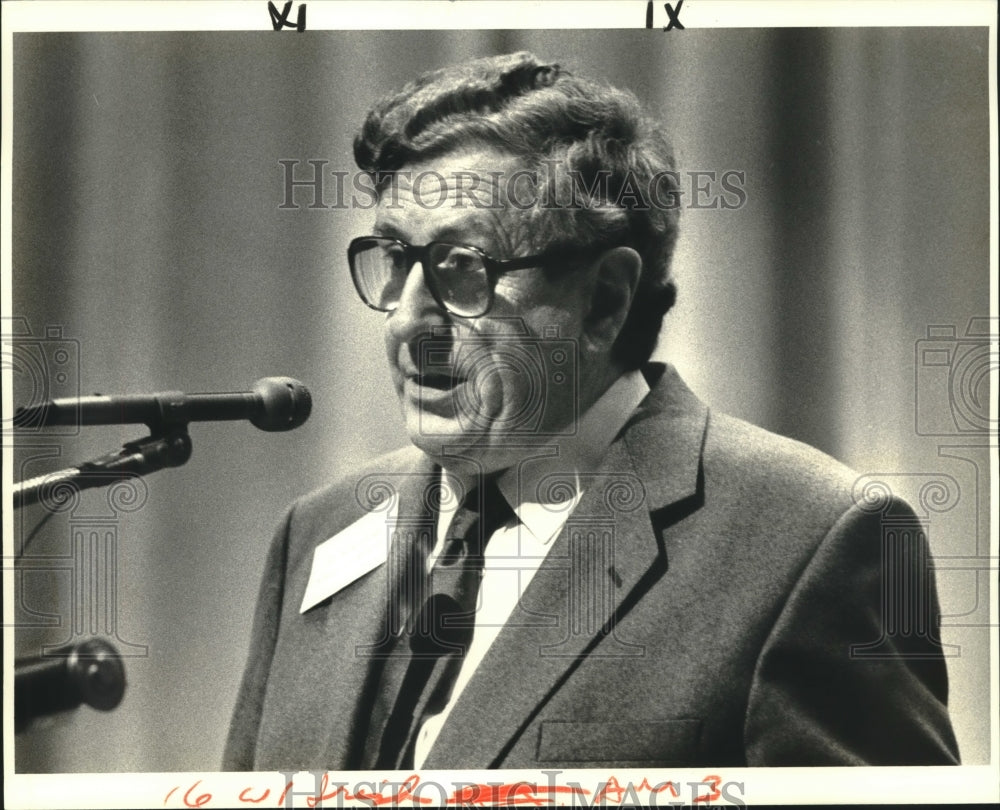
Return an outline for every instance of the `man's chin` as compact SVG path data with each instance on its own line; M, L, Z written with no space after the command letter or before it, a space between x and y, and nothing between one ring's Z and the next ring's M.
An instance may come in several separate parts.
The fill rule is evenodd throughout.
M470 432L464 424L454 415L443 415L415 409L406 411L406 427L411 442L430 456L439 458L457 451L462 452L469 450L483 440L482 432Z
M503 436L487 430L471 430L457 418L425 413L407 413L407 430L411 442L440 465L454 469L463 467L461 459L469 460L477 472L489 473L499 471L509 465L509 452L505 452L506 443Z

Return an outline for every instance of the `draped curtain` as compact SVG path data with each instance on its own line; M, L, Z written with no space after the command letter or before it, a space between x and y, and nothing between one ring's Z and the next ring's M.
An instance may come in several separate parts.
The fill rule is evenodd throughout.
M351 140L369 104L426 69L481 55L524 49L633 90L663 122L683 172L744 172L746 201L738 210L684 208L675 268L680 293L657 350L709 405L819 447L862 472L892 475L904 495L919 501L917 476L944 470L973 498L988 481L988 469L948 455L914 423L918 387L928 378L917 352L930 326L950 326L961 339L971 318L989 314L989 152L986 29L790 29L691 31L502 31L15 34L11 320L3 324L51 358L57 342L71 353L69 378L33 375L13 358L15 405L77 385L83 393L243 390L263 375L296 376L312 389L315 405L308 424L289 434L262 434L246 424L192 424L193 456L184 468L156 473L120 502L92 490L43 526L26 556L49 561L21 570L17 595L18 656L37 655L41 646L94 635L114 636L127 654L128 689L122 706L106 715L85 709L16 738L17 770L29 772L211 770L217 769L249 637L249 624L269 536L291 499L406 441L381 353L380 318L357 301L345 268L347 241L371 228L371 210L310 207L311 189L295 188L296 208L284 208L286 159L300 180L312 176L311 160L324 161L326 203L334 204L333 172L352 171ZM942 631L962 652L950 661L955 721L966 762L988 762L986 630L957 624ZM77 437L30 434L19 439L13 477L26 478L104 453L143 433L136 427L85 428ZM941 557L985 553L983 514L958 508L933 524L932 548ZM72 560L80 538L98 537L113 559L84 583ZM946 614L972 611L968 577L938 574ZM19 543L43 514L33 506L14 528ZM951 406L944 384L929 390L943 413ZM86 606L100 583L100 606Z

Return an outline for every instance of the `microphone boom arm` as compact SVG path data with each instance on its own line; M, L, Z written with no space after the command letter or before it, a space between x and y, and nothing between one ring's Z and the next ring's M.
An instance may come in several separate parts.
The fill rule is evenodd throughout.
M107 486L121 480L123 476L132 475L143 476L167 467L178 467L187 462L192 453L192 443L185 424L123 445L122 451L101 456L77 466L58 471L13 484L13 504L16 509L36 503L56 485L69 484L79 490Z

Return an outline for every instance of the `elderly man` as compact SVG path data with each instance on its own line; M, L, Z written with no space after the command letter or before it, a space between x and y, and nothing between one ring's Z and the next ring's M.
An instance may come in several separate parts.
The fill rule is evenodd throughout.
M670 151L633 97L522 53L474 61L425 75L373 108L355 142L355 156L378 197L373 234L353 239L347 259L363 303L382 313L389 364L412 446L296 503L279 529L266 564L251 649L224 757L226 769L493 768L926 764L958 762L947 710L947 675L933 632L887 633L884 580L911 584L929 616L937 610L923 534L912 534L903 554L884 555L882 521L887 513L914 520L906 505L854 503L855 474L817 451L705 408L670 367L648 362L675 291L669 267L677 234L678 188Z

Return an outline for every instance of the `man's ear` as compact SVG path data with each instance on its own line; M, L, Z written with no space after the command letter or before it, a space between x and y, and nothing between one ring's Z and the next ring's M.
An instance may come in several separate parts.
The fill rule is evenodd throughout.
M591 292L589 311L584 321L584 330L596 349L610 351L624 324L637 289L642 268L642 260L637 251L630 247L621 246L604 251L596 262L594 282Z

